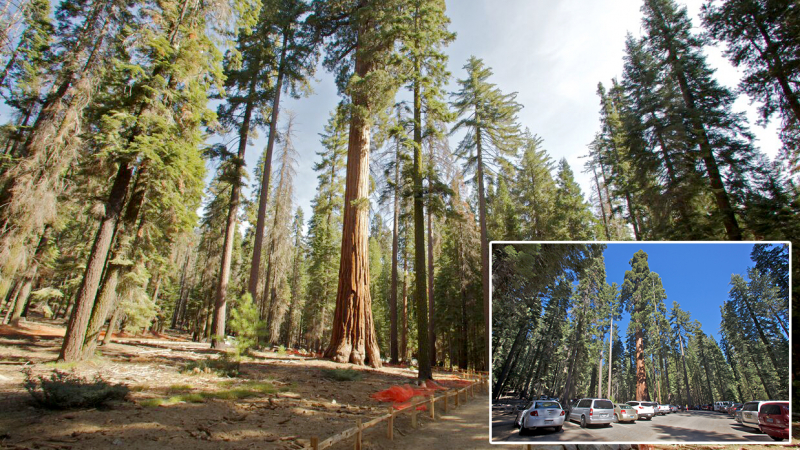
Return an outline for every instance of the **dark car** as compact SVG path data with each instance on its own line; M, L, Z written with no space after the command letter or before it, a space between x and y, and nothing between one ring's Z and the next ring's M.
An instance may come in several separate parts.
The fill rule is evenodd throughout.
M773 402L762 404L758 414L759 426L761 431L769 435L773 440L780 441L789 438L789 402Z

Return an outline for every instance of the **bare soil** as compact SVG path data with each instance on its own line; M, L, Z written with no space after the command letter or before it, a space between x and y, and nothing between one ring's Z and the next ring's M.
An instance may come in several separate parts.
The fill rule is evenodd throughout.
M367 420L385 414L388 405L369 398L371 394L396 385L413 383L417 372L408 368L392 367L372 369L280 352L260 352L241 363L239 377L230 378L211 372L180 372L189 362L221 356L222 351L209 349L209 344L192 342L180 335L120 336L110 345L99 347L99 355L90 361L77 365L55 364L65 330L63 325L52 321L20 322L19 327L0 325L0 449L94 449L98 448L175 449L299 449L308 445L313 435L322 440L354 426L357 419ZM132 389L127 400L101 409L55 411L36 408L23 386L25 368L35 374L48 375L55 369L70 371L89 380L97 375L112 383L122 383ZM169 398L179 392L208 393L235 388L254 381L271 383L277 391L240 399L206 399L200 403L178 403L147 407L148 399ZM359 381L337 381L324 377L323 369L350 368L364 373ZM404 414L396 421L399 437L410 432L410 418ZM454 373L435 373L437 379L458 379ZM352 448L352 442L348 441L333 448ZM479 397L471 402L489 403Z

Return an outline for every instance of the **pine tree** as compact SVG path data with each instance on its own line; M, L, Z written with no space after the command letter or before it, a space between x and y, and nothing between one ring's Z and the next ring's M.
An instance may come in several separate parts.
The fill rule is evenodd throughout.
M707 65L702 50L702 41L691 33L691 23L684 7L680 7L671 0L646 0L642 9L644 16L643 23L648 48L662 64L667 76L676 82L682 101L680 115L688 120L688 133L693 145L699 146L699 156L705 167L706 177L716 204L718 221L725 227L725 236L731 240L741 240L743 236L742 228L736 215L736 197L749 188L743 174L753 167L755 151L752 146L750 134L745 130L741 114L730 113L730 107L735 99L732 93L719 85L713 77L713 70Z
M63 188L62 180L63 172L76 159L79 140L72 131L82 118L85 109L92 100L96 84L103 71L101 62L108 54L132 19L126 8L127 1L87 1L62 3L56 13L58 19L57 40L53 47L55 66L51 90L45 96L29 129L21 140L18 153L25 156L0 176L0 269L3 275L0 279L0 296L4 295L17 269L25 265L35 235L56 218L55 200ZM37 62L36 55L32 55L31 63Z
M467 71L467 78L457 81L461 88L456 94L452 104L459 119L451 132L465 130L466 134L456 150L456 155L465 160L467 170L474 172L474 180L477 190L481 236L483 298L484 308L485 367L489 367L491 363L489 359L489 242L487 226L487 213L485 177L493 172L493 168L500 164L505 157L516 154L520 140L519 129L515 117L522 106L515 102L516 93L504 94L487 79L493 74L481 60L472 56L464 67Z
M423 135L438 131L432 125L448 115L442 89L449 75L445 68L447 59L441 48L454 39L455 35L447 31L449 20L445 14L445 5L443 0L410 0L407 5L406 15L402 20L405 26L404 35L400 52L408 61L409 68L406 81L413 93L413 166L412 170L414 213L414 246L415 294L417 316L418 342L419 380L432 379L431 356L432 333L429 327L427 273L425 247L425 222L423 185L424 171L422 158L423 146ZM425 116L423 124L423 111Z
M739 89L755 101L761 103L760 110L764 122L777 112L781 120L781 133L785 154L797 171L800 154L800 94L798 90L797 81L800 76L800 37L791 23L792 8L797 9L792 1L785 0L766 2L751 0L726 0L718 4L708 1L704 4L701 15L705 27L716 42L724 42L727 47L725 53L733 65L744 69L744 76L739 85Z
M185 2L166 2L139 17L141 39L134 40L138 51L147 57L131 62L125 50L116 55L112 83L131 92L129 96L108 97L99 121L99 131L95 138L99 153L117 163L116 174L106 200L105 213L100 222L71 317L59 359L68 361L80 358L90 313L93 307L105 264L135 173L138 178L149 172L157 175L170 169L167 156L174 155L187 160L200 158L199 146L202 140L201 125L210 122L213 116L207 108L207 94L211 85L222 76L213 41L206 35L208 7L192 9ZM197 65L193 61L212 54L208 65ZM165 44L170 51L162 51Z
M555 182L556 186L554 198L554 212L552 229L553 231L552 240L592 240L595 235L596 221L583 197L580 187L574 179L573 173L566 160L562 159L559 163Z
M279 166L276 172L277 182L272 196L273 200L271 210L273 222L270 229L267 257L267 272L263 292L262 309L267 312L266 316L268 329L266 335L268 343L276 343L279 339L280 328L286 311L288 300L287 295L291 253L290 243L291 239L292 201L298 154L293 145L294 134L293 127L294 116L290 114L281 139L282 143L278 160Z
M525 136L523 151L514 183L514 195L517 205L518 219L521 225L520 238L527 240L548 240L553 238L553 216L555 212L553 206L556 188L552 175L553 165L552 161L542 146L542 139L527 132Z
M264 157L265 163L259 193L259 204L255 230L255 237L248 284L248 290L254 298L256 297L266 217L267 201L270 186L271 164L274 145L278 137L277 126L279 116L281 93L288 90L295 99L308 91L308 81L313 75L317 60L317 43L310 26L301 20L309 13L309 7L305 1L295 0L269 0L263 8L264 14L260 28L266 33L275 35L273 40L280 41L280 46L273 44L274 49L269 70L275 71L274 82L270 90L270 98L271 116L269 120L269 135ZM253 50L259 52L258 47L263 44L260 39ZM258 73L254 77L267 78Z

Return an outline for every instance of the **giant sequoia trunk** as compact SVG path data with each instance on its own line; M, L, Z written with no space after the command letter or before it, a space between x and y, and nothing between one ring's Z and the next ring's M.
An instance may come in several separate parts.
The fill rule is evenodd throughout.
M352 99L356 113L352 114L349 135L344 204L342 243L338 286L331 340L324 356L338 362L381 367L380 353L374 329L370 288L369 253L368 249L369 193L370 117L363 111L357 110L369 106L364 93L356 93ZM355 74L363 79L370 71L372 66L361 57L356 49Z
M635 334L636 344L636 400L642 401L645 400L650 401L647 389L646 375L645 360L643 346L643 339L644 333L638 326Z

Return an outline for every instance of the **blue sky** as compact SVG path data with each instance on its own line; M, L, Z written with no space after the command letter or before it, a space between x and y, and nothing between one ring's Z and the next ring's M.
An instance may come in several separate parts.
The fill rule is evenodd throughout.
M673 301L677 301L682 309L690 312L692 320L700 321L703 331L719 341L720 307L728 297L729 285L732 274L740 274L747 280L746 269L755 265L750 258L753 244L749 243L610 243L604 253L607 281L610 285L613 281L622 286L626 270L630 270L630 258L639 250L643 250L647 253L650 270L659 274L667 295L665 303L669 312ZM620 336L623 337L629 321L629 316L625 313L621 323L615 323L615 328L619 325Z

